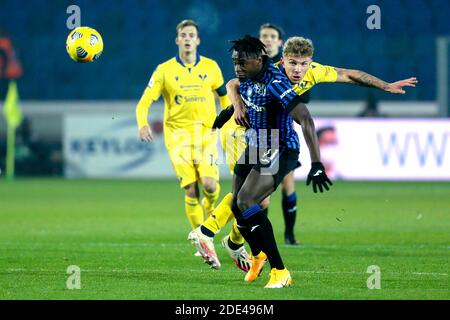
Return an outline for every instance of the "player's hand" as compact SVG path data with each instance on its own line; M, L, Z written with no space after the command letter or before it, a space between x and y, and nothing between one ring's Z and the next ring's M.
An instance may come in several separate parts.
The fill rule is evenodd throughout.
M153 136L152 131L148 125L146 125L139 130L139 134L141 141L147 142L151 142L153 140Z
M415 77L413 77L392 83L390 83L384 90L393 94L405 94L405 90L402 88L406 86L411 87L415 87L418 82L418 81Z
M240 102L240 103L234 105L234 117L235 121L237 124L247 128L251 128L250 127L248 120L248 114L247 109L245 105L241 99Z
M333 185L332 184L332 183L327 176L325 172L325 168L321 162L313 162L311 168L311 169L307 177L306 186L307 184L308 187L312 180L312 185L314 193L317 193L317 187L321 193L323 192L323 188L324 188L329 191L329 186Z

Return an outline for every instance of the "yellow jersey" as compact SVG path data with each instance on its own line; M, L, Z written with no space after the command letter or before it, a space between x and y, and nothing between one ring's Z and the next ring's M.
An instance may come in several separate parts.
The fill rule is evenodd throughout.
M313 62L310 65L303 78L298 84L293 84L293 90L299 95L300 95L312 88L315 85L322 82L336 82L338 76L336 71L334 67L320 64L321 63ZM276 63L276 65L281 71L285 73L284 66L280 63Z
M139 129L148 124L147 119L148 113L151 103L157 100L162 95L165 103L164 118L164 125L171 129L178 129L182 128L188 130L201 123L205 127L211 128L216 116L216 108L214 90L218 93L221 106L226 108L230 103L227 96L222 73L217 63L213 60L197 54L196 63L185 65L179 57L179 55L159 65L153 73L141 99L136 109L137 120Z

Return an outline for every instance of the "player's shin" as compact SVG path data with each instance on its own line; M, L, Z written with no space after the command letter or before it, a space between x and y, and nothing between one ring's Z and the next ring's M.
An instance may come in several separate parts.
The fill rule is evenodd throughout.
M236 220L235 219L231 230L229 239L232 243L230 245L231 247L235 246L241 246L244 244L245 240L244 238L238 229Z
M186 215L191 225L192 229L194 229L201 225L203 221L203 210L197 198L192 198L188 196L185 196L185 209Z
M271 224L268 218L260 210L253 213L251 212L252 208L257 208L257 205L250 208L243 212L243 216L246 217L247 225L249 226L250 230L251 237L259 244L262 251L267 255L271 268L275 268L280 270L285 268L280 254L278 250L275 238L273 233L273 229ZM243 233L244 237L247 236Z
M285 224L285 239L287 243L291 244L295 243L294 231L294 227L296 219L297 211L297 201L296 192L291 193L293 194L287 195L283 192L282 205L283 213Z
M209 192L205 189L203 193L204 193L204 198L202 202L203 207L204 206L206 213L207 217L209 217L212 213L214 211L214 207L217 200L220 194L220 187L219 183L216 183L216 187L214 191L210 192Z
M233 219L233 213L231 209L232 193L228 193L222 200L217 207L212 213L205 221L202 226L215 234L230 221Z

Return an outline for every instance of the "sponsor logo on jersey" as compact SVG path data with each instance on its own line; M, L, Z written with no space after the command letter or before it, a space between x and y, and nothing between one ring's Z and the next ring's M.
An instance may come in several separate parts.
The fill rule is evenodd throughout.
M197 96L194 95L190 96L186 96L185 98L185 102L206 102L206 97L202 96Z
M207 101L206 97L202 96L198 96L194 95L188 96L183 97L182 95L176 95L174 98L175 103L179 105L183 103L183 99L185 103L193 102L196 103L204 103Z
M280 99L282 99L288 94L291 92L292 92L292 88L289 89L282 94L280 95Z
M180 95L176 95L174 98L176 104L178 104L178 105L182 104L183 97Z
M266 110L265 106L259 106L255 104L245 97L246 96L241 95L242 98L247 107L249 107L253 109L258 112L265 112Z

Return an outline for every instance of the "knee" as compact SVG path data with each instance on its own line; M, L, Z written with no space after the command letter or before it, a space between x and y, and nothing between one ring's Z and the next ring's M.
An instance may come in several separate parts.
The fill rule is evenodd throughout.
M191 198L198 198L199 196L197 190L196 185L197 184L193 183L185 187L184 187L186 195L187 196Z
M241 192L243 191L239 192L237 199L237 205L241 212L245 211L246 210L255 204L255 202L251 194L247 192Z
M289 195L295 192L295 182L293 173L291 172L284 178L281 184L281 189L283 194Z
M207 178L202 181L204 188L208 193L212 193L216 191L217 185L216 180L215 180L211 178Z

